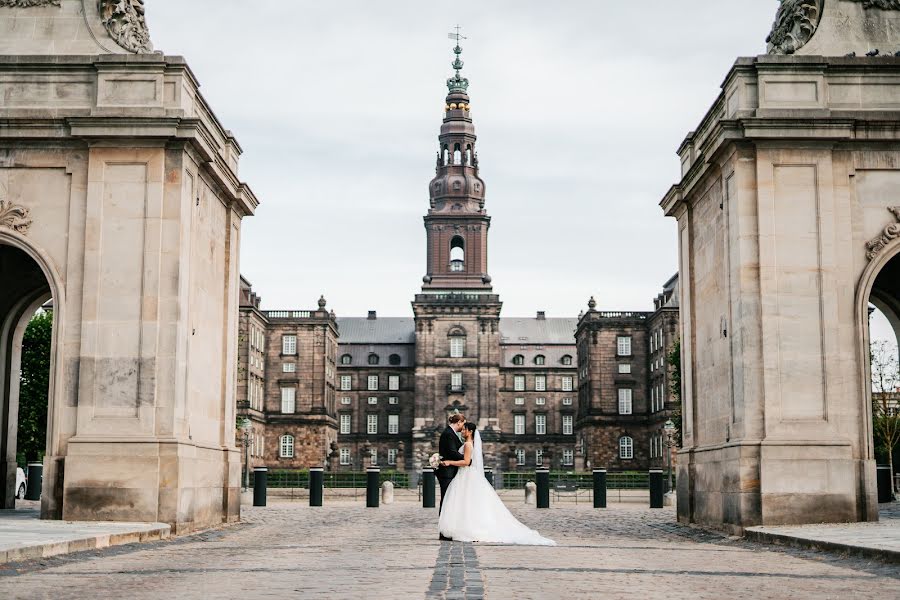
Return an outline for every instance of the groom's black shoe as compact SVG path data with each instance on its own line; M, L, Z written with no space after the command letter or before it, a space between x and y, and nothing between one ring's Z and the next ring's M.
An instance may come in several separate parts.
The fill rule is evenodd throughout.
M442 541L453 541L452 538L445 537L443 534L439 534L439 540Z

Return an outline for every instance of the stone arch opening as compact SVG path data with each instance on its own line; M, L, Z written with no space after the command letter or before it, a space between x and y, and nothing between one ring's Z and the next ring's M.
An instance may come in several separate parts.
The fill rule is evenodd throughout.
M465 240L460 236L454 236L450 243L450 265L451 271L460 272L464 270L465 266Z
M60 346L58 342L64 308L59 286L42 255L16 236L0 232L0 472L0 508L14 508L17 491L16 478L20 402L23 341L29 322L39 308L52 299L54 303L47 397L47 423L44 450L39 457L44 462L44 475L42 485L42 518L58 517L50 507L60 507L61 498L50 496L59 494L52 475L57 470L49 468L55 454L53 446L56 406L54 398L57 387Z

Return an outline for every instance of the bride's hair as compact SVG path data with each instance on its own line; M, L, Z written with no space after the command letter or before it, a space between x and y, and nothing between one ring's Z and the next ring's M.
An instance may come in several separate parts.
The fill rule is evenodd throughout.
M477 428L475 424L471 422L466 422L464 426L466 429L473 433L475 432Z

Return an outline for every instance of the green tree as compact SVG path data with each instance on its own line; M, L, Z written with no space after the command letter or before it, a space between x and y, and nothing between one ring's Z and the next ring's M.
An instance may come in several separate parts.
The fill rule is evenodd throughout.
M672 347L667 356L667 362L669 366L670 376L670 391L675 401L675 407L671 418L676 428L676 434L678 442L678 447L683 447L682 418L682 382L681 359L681 342L679 338Z
M892 476L894 471L893 455L900 444L900 392L900 362L895 348L885 340L873 341L870 348L870 360L872 380L873 404L873 424L874 442L876 450L888 462ZM894 482L892 477L892 488Z
M18 428L17 453L24 456L26 461L42 460L46 447L46 438L50 363L52 336L52 312L42 312L34 316L27 327L23 340L22 351Z

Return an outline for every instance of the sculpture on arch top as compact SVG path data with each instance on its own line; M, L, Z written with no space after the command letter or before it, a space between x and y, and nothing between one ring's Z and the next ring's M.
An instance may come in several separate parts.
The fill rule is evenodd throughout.
M782 0L777 12L773 28L766 41L769 54L779 55L804 54L829 56L864 55L877 50L879 54L892 54L900 50L900 37L897 32L900 28L900 13L900 0Z

